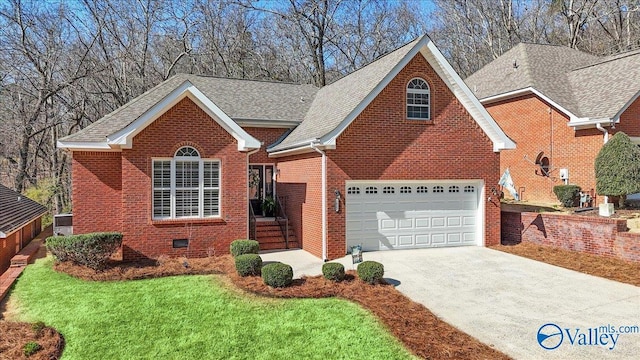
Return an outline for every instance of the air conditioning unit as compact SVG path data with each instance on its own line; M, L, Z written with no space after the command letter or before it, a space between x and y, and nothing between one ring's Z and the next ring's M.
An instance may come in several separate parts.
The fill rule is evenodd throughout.
M73 235L73 214L59 214L54 216L53 223L53 229L54 235Z
M569 179L569 172L567 168L561 168L563 169L559 169L559 176L561 180L565 180L565 181Z

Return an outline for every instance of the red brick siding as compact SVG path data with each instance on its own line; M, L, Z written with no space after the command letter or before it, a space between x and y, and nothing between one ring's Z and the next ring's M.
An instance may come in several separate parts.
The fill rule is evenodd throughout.
M615 125L616 128L611 130L611 134L620 131L625 132L628 136L635 137L640 137L640 98L638 98L621 114L620 119L620 123Z
M496 184L499 178L499 157L494 151L491 142L421 55L417 55L338 138L336 150L327 150L327 208L328 226L327 243L329 260L344 256L346 250L345 233L345 211L337 213L333 210L334 188L344 192L345 181L352 180L459 179L482 179L487 184ZM321 242L321 157L316 157L313 161L309 159L279 162L280 176L290 182L306 185L306 191L303 233L303 247L316 256L322 255ZM432 121L406 120L405 88L410 79L420 76L430 83L432 98ZM498 206L486 203L486 241L487 245L498 244L500 237L500 215ZM278 188L282 195L283 184L279 181Z
M585 191L595 190L594 159L603 144L603 133L595 129L580 130L576 131L567 125L569 119L554 108L534 95L528 95L487 105L487 110L510 138L516 142L517 147L513 150L503 150L500 154L500 171L503 172L509 168L516 187L522 195L522 200L549 203L559 203L553 191L553 186L562 184L558 171L562 168L569 169L569 183L578 185ZM542 176L539 167L533 163L540 152L549 158L551 171L549 177ZM507 191L504 197L513 198Z
M623 259L623 260L640 262L640 234L627 233L626 220L614 219L590 218L581 216L546 214L525 212L521 213L509 212L502 212L502 244L516 244L522 242L551 246L567 250Z
M122 231L122 189L121 152L84 152L74 151L72 154L73 158L72 169L72 178L73 184L72 189L74 234L104 231Z
M247 155L237 151L237 141L189 99L183 99L133 139L133 147L118 153L96 153L74 152L73 174L74 218L74 233L100 231L122 231L124 235L123 242L123 255L125 259L149 257L154 258L162 255L200 257L212 254L228 253L230 242L238 238L245 238L247 234L247 174L246 169ZM152 198L151 177L152 159L158 157L173 157L177 149L187 144L195 147L203 158L218 158L221 163L221 219L160 221L152 221ZM190 248L172 249L172 239L190 238Z
M247 127L243 129L248 132L252 136L257 139L263 144L259 151L255 153L250 156L250 163L257 164L271 164L276 163L276 158L269 158L265 148L277 141L288 129L276 128L265 128Z
M20 229L11 234L6 238L0 240L0 275L9 268L11 263L11 259L35 237L41 232L41 218L38 218L25 225ZM20 249L19 234L22 234L22 247Z
M303 249L318 257L322 257L322 178L321 173L322 159L318 153L290 157L286 159L279 159L278 166L280 173L277 177L277 188L278 196L286 198L285 206L289 220L295 234Z
M247 189L246 154L238 152L236 140L188 98L181 101L146 128L133 139L133 148L122 152L122 178L123 240L123 254L124 258L139 257L156 257L164 254L172 256L202 257L212 254L228 253L230 241L247 236ZM199 151L201 157L219 159L221 163L221 219L158 221L152 221L151 177L152 159L156 157L173 157L176 150L185 145L193 146ZM173 249L172 239L190 239L189 248Z

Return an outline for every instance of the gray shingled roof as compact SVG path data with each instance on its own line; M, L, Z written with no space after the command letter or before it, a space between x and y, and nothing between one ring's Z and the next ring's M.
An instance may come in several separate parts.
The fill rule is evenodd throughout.
M298 122L302 121L318 90L316 86L305 84L301 85L297 84L201 76L196 75L178 74L137 97L128 103L78 132L59 140L67 142L104 142L107 136L116 132L126 127L184 82L189 81L231 118L235 120L281 120Z
M419 38L388 54L344 77L320 89L302 123L297 127L280 143L269 150L274 151L288 148L305 141L318 139L335 129L365 98L422 38Z
M591 55L562 46L521 43L467 78L465 82L478 98L482 99L530 87L534 88L579 118L589 118L594 119L614 117L640 89L640 59L639 52L630 53L604 58Z
M571 88L575 90L574 95L577 106L578 116L596 119L604 118L613 119L636 95L640 90L640 50L609 58L594 64L573 70L568 75Z
M0 184L0 233L8 234L18 229L47 212L46 208L40 204Z

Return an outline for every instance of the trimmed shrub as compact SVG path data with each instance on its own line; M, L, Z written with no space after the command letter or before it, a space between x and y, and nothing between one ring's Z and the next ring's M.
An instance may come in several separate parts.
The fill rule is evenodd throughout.
M617 132L600 150L595 160L596 192L601 195L613 196L617 196L620 208L624 208L624 202L628 194L632 194L640 192L640 148L631 142L630 139L624 132Z
M233 257L236 257L240 255L247 254L258 254L259 250L259 244L256 240L239 239L232 242L230 246L230 251Z
M558 185L553 187L553 191L556 196L563 206L568 207L573 207L577 205L579 198L580 187L576 185Z
M46 244L47 250L53 254L56 260L61 262L70 261L76 264L83 265L95 270L99 270L103 269L110 257L122 244L122 234L114 232L104 232L100 233L93 233L64 236L53 236L46 239Z
M325 263L322 267L322 272L324 277L329 280L336 281L340 281L344 280L345 276L345 269L343 265L339 263Z
M23 352L26 357L29 357L37 352L43 348L36 342L32 341L30 341L25 344L23 348Z
M280 263L272 263L265 265L262 269L262 278L265 284L272 287L286 287L291 285L293 280L293 270L291 266L286 264Z
M260 275L261 270L262 266L262 260L260 256L256 254L242 254L235 257L235 266L237 271L240 276L251 276Z
M364 261L358 265L357 270L358 277L364 281L370 284L383 283L384 268L382 264L374 261Z

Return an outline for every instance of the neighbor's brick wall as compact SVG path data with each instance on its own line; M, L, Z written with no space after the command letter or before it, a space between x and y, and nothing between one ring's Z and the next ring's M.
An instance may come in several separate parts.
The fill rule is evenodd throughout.
M638 98L628 107L626 111L621 114L620 119L620 123L616 124L616 128L609 131L613 134L620 131L625 133L629 136L634 137L640 137L640 98Z
M328 256L331 260L346 254L344 197L340 214L333 211L334 189L345 192L345 180L404 180L461 179L482 179L490 190L499 180L499 155L493 152L493 144L423 57L419 53L354 121L337 140L337 150L328 150L328 189L327 194L329 231L328 236ZM432 109L432 121L406 120L405 86L413 77L421 77L429 83L431 89ZM500 238L500 208L484 199L486 212L486 236L485 241L487 245L499 244Z
M521 213L513 212L502 212L502 243L506 245L523 242L551 246L567 250L623 259L623 260L640 262L640 234L627 233L626 220L616 219L595 218L572 215L557 215L553 214L525 212Z
M285 207L290 224L298 241L303 249L318 257L322 258L322 178L321 174L322 158L318 153L312 153L284 158L280 158L277 167L281 170L277 178L277 195L286 199ZM329 228L334 225L330 223Z
M277 128L267 128L245 127L244 130L248 132L252 136L257 139L263 144L259 151L251 155L250 156L250 163L255 164L273 164L278 161L274 158L269 158L265 148L275 142L284 134L287 129Z
M73 229L76 234L107 231L122 231L122 189L121 152L87 152L73 151L72 171Z
M238 151L236 140L188 98L186 97L137 135L133 140L132 149L122 151L122 186L123 254L124 258L147 257L154 258L164 254L174 256L203 257L212 254L228 253L230 244L233 240L247 237L247 174L246 169L247 155ZM221 160L221 219L204 219L152 221L152 190L151 177L152 159L158 157L173 157L176 150L185 145L190 145L198 150L202 158L212 158ZM172 239L190 238L190 248L172 249Z
M21 249L18 235L22 234L22 248L29 244L30 241L41 232L41 219L40 217L25 225L20 229L11 234L6 238L0 240L0 275L10 267L11 260Z
M500 166L502 172L509 168L515 184L524 201L559 203L553 191L553 186L562 184L557 170L566 167L569 171L569 183L579 185L585 192L596 191L594 165L595 159L603 144L603 133L596 129L575 130L567 125L569 119L547 103L534 95L525 96L486 105L488 111L510 138L516 142L517 146L516 150L503 150L500 155L501 159ZM611 135L622 130L630 136L640 136L640 99L638 99L621 115L621 122L616 125L616 129L609 129ZM540 168L533 164L541 151L549 158L552 171L550 177L541 176L535 173ZM596 197L596 204L602 201L604 197ZM505 191L505 197L512 198L509 193Z

